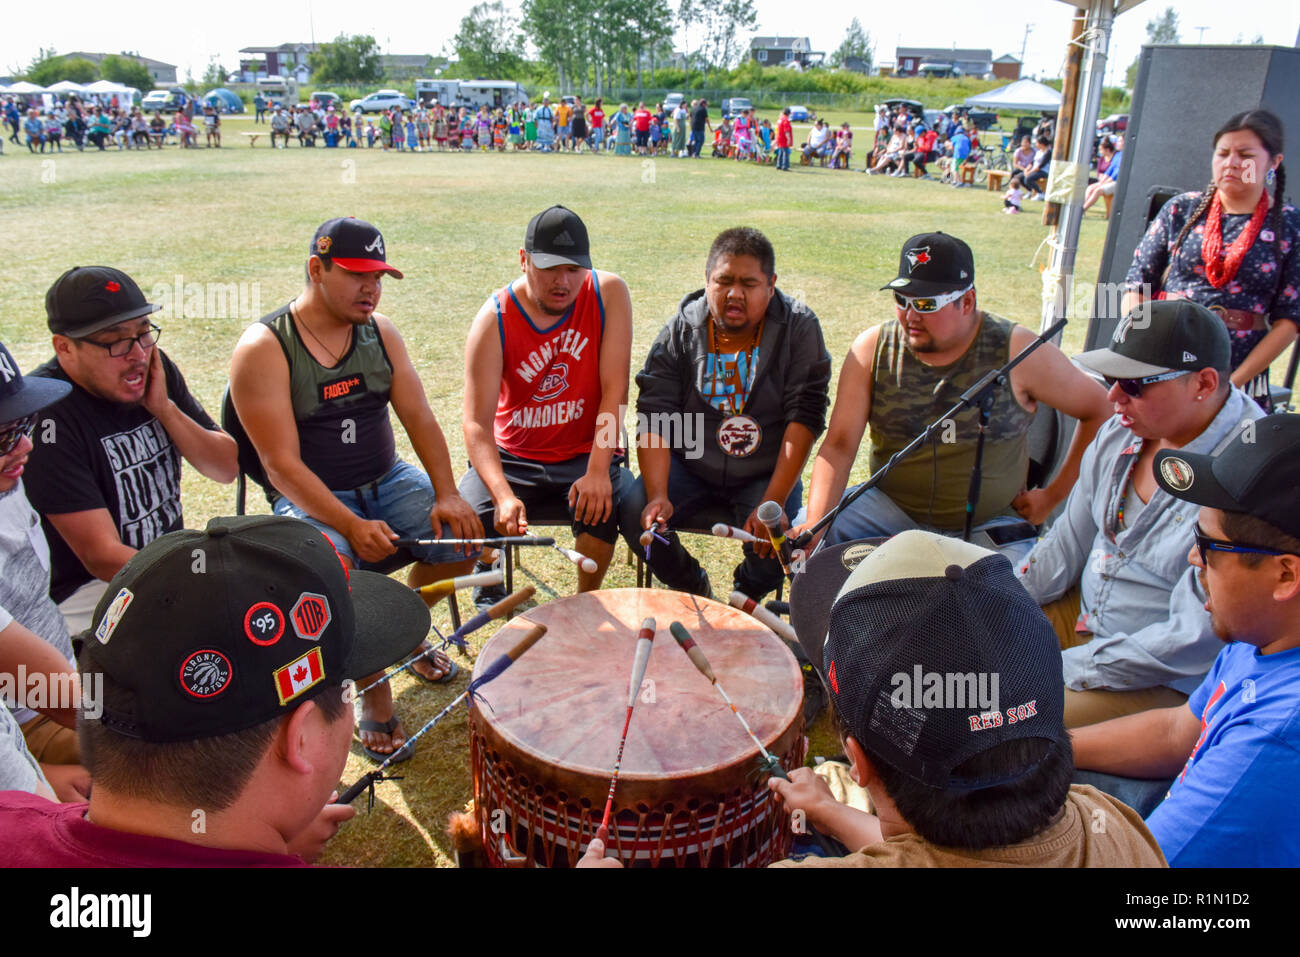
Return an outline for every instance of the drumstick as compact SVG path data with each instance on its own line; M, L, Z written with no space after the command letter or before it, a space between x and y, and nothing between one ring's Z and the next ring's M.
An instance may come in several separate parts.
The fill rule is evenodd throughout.
M488 586L501 584L504 578L503 573L499 571L493 571L460 576L449 579L443 579L414 589L423 597L428 598L439 599L457 590L471 587Z
M465 637L494 619L503 617L533 596L536 590L534 586L530 585L513 593L465 622L455 632L443 639L442 648L454 642L461 651L467 648ZM420 660L428 657L440 648L433 648L426 650L418 651L409 658L381 676L374 682L357 692L359 696L388 681ZM499 571L490 574L500 576Z
M652 618L645 618L642 623L639 633L629 685L627 711L602 819L596 837L603 842L608 842L608 828L621 762L636 698L646 670L656 630L656 621Z
M375 769L369 772L343 792L335 803L340 804L350 804L363 790L384 779L384 772L402 750L413 746L416 741L456 707L460 703L475 694L478 688L496 678L538 641L547 632L547 626L539 624L533 626L511 649L493 661L479 678L474 679L464 691L409 738L402 748L396 750Z
M738 591L732 591L729 602L732 606L745 612L767 627L789 644L798 646L798 638L791 625L748 596Z
M476 545L492 548L499 548L513 545L522 546L550 546L554 544L554 537L518 536L502 536L478 538L401 538L393 540L393 546L400 547L443 545Z
M582 571L589 574L595 573L598 568L596 561L585 555L575 550L562 547L558 545L553 545L554 548Z
M771 754L757 737L716 678L705 655L688 630L679 622L674 621L670 625L670 632L699 671L708 679L740 721L745 731L758 748L761 756L760 766L771 774L788 781L789 777L778 758ZM815 838L826 853L832 856L838 856L840 852L834 849L827 839L810 824L806 824L809 834Z
M744 529L722 523L717 523L712 528L712 534L717 537L728 538L732 538L745 543L756 543L761 540Z
M650 529L646 529L641 535L639 539L641 546L645 548L649 548L654 538L654 532Z

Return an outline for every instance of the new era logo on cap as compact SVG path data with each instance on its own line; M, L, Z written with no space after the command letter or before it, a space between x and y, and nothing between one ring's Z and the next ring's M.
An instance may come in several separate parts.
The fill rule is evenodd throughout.
M1183 351L1182 358L1184 362L1194 362L1197 360L1197 356L1187 351Z

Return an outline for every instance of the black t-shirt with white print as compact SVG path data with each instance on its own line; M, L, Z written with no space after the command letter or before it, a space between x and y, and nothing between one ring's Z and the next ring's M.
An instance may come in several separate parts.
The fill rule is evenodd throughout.
M138 550L164 534L184 527L180 496L181 455L161 423L141 405L125 405L102 400L73 383L72 391L62 400L41 412L24 478L29 501L40 514L51 552L51 597L59 603L93 578L45 516L105 508L111 513L123 544ZM164 354L162 358L169 396L184 413L208 430L219 428L191 394L177 366ZM72 382L54 358L32 371L31 375Z

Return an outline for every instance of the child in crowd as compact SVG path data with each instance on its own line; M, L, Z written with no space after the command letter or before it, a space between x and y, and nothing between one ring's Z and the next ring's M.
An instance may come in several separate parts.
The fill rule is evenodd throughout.
M1023 175L1017 171L1011 178L1008 189L1004 195L1004 214L1015 214L1020 212L1024 194L1023 189Z
M509 125L502 109L498 108L493 119L492 134L493 134L492 143L494 149L499 152L504 152L506 145L506 138Z
M419 142L417 129L415 120L408 116L405 122L406 143L409 151L418 151L419 147Z
M373 121L367 120L365 132L365 136L367 144L367 148L373 148L375 140L377 135L377 131L374 126Z

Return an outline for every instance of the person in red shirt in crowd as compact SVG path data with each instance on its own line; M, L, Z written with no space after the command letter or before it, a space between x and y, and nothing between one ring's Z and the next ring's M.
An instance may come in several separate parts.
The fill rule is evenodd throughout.
M776 160L775 169L789 171L789 161L790 153L793 143L793 133L790 118L790 107L784 107L778 120L776 132Z
M910 164L915 163L922 177L927 179L931 178L926 169L926 164L934 159L938 133L932 129L927 129L915 137L913 150L906 153L904 157L904 175L910 175Z
M648 154L649 135L651 115L644 102L640 102L633 114L633 123L635 147L638 154L644 155Z
M587 113L590 129L590 145L594 151L599 152L601 148L605 124L605 113L603 109L603 99L598 97Z

